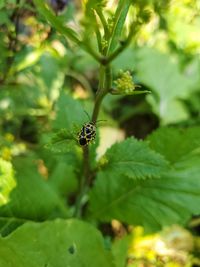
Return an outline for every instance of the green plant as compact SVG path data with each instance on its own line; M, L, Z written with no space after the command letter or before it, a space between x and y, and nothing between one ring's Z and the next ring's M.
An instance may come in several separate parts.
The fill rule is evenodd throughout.
M48 5L39 0L33 0L37 12L50 23L52 29L67 39L66 46L71 52L81 49L92 57L98 65L98 88L93 100L93 91L87 103L73 98L69 90L59 90L60 84L65 88L65 79L63 72L67 65L64 58L61 65L59 56L47 46L55 58L43 57L44 63L39 59L46 47L39 47L34 52L34 61L23 60L23 64L15 59L2 77L1 82L8 91L12 88L13 76L20 76L20 72L37 64L43 67L43 81L35 69L31 69L35 74L35 85L24 84L34 93L35 102L27 97L28 104L23 102L16 114L19 118L12 127L23 130L23 134L18 130L16 136L26 140L30 132L35 138L31 140L32 147L21 146L20 142L14 143L12 136L2 136L2 144L0 166L0 223L2 236L0 240L0 266L40 266L44 267L57 266L128 266L127 255L127 242L125 249L117 253L111 241L106 245L106 240L97 229L102 225L116 219L127 225L142 225L146 232L154 232L174 223L186 225L191 216L200 214L200 181L199 177L200 165L200 127L179 128L175 127L160 127L143 141L130 137L111 146L97 161L96 156L99 137L97 132L96 142L81 147L78 143L76 135L81 129L87 118L84 111L86 107L91 110L91 122L96 125L104 100L109 97L133 97L138 94L147 94L149 90L143 90L135 85L130 71L117 69L118 75L115 79L113 72L114 61L120 57L145 23L149 21L148 1L119 0L116 9L113 14L105 9L106 1L89 0L84 5L84 15L79 26L80 31L76 31L66 25L62 18L55 15ZM166 106L183 94L180 83L184 83L185 93L188 88L183 77L175 67L174 70L170 94L161 74L158 78L144 61L148 61L148 51L143 52L144 60L140 59L141 50L137 55L139 59L137 68L139 80L153 89L153 97L164 102ZM21 98L10 93L6 94L13 100L10 111L19 106ZM82 76L78 76L75 72L68 72L71 76L91 89ZM165 73L167 77L171 74L171 66L169 62ZM156 62L162 61L163 57L155 54ZM9 119L0 127L10 127ZM36 85L41 85L42 92L35 90ZM48 61L53 67L53 74L48 68ZM173 94L173 85L180 89ZM168 122L161 112L161 121ZM39 122L31 119L33 112ZM49 79L57 73L56 81ZM38 137L35 133L44 126ZM152 103L157 113L156 104ZM149 102L153 102L150 95ZM127 17L131 22L127 23ZM128 26L128 34L125 33ZM95 40L90 36L96 36Z

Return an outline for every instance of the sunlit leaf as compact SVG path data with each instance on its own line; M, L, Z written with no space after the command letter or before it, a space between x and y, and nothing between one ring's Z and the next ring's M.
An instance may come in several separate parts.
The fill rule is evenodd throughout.
M135 179L145 179L149 177L160 177L163 171L165 171L168 165L164 158L159 154L156 153L148 147L145 143L141 141L137 141L137 140L133 138L129 138L122 142L114 144L106 153L100 161L102 164L101 172L106 176L109 174L114 176L117 174L122 174Z
M161 128L152 133L148 138L149 144L151 148L165 156L167 159L173 163L178 161L180 159L185 157L185 158L189 157L189 154L193 151L200 149L200 127L182 128L178 129L172 127L168 128L164 127L166 128Z
M199 127L184 131L173 129L168 129L164 128L154 133L149 137L150 145L160 153L162 153L173 163L173 167L167 171L162 173L160 179L156 179L136 180L128 178L123 173L117 172L107 172L106 175L100 171L94 187L91 193L90 206L91 216L102 221L108 221L112 219L117 219L130 224L139 225L143 225L147 231L155 231L166 225L177 223L180 224L185 224L191 216L200 212L200 181L199 177L200 169L200 158L199 133ZM190 138L193 138L190 143Z
M91 193L90 204L91 217L95 218L102 221L107 222L112 219L116 219L129 224L145 226L144 227L146 231L156 231L160 229L164 226L176 223L183 224L194 214L198 214L200 211L200 181L196 175L194 176L193 169L187 171L186 175L184 175L184 165L180 168L164 175L159 179L148 179L144 181L134 180L124 176L108 174L106 176L100 173L93 189ZM198 174L200 170L198 166Z
M14 175L14 171L11 163L6 161L1 158L0 159L0 206L4 205L8 203L10 199L10 194L15 187L16 185L16 183Z
M56 212L58 216L67 216L68 212L63 200L51 186L45 180L45 178L40 175L37 168L37 158L31 157L16 159L14 163L16 180L17 185L11 193L10 196L10 201L5 205L0 208L0 215L1 221L3 218L8 219L8 221L4 220L4 224L0 226L5 227L6 223L10 223L10 217L14 220L19 221L34 220L38 221L46 219L51 216Z
M116 47L118 44L120 40L121 33L125 22L128 11L131 4L131 0L120 0L117 6L117 9L114 18L114 26L112 30L111 38L111 42L109 44L108 53L113 52L113 51Z
M79 40L77 36L76 32L75 32L70 28L65 25L63 25L61 20L59 20L59 18L55 16L46 3L42 1L38 0L33 0L33 1L36 6L38 10L50 23L59 33L63 34L71 40L75 42L75 43L79 43Z
M6 238L0 238L0 266L13 267L19 266L22 267L39 267L37 266L46 267L61 267L65 266L76 267L84 266L91 267L114 267L112 257L110 251L105 250L102 236L94 227L86 223L76 220L57 220L55 221L40 223L27 223L20 227L12 234Z
M140 81L141 82L152 89L153 93L152 95L148 96L149 101L152 105L154 110L165 124L167 123L180 121L187 118L187 112L183 105L179 100L187 98L191 92L193 84L191 82L184 74L180 72L178 64L172 61L168 54L163 54L157 50L148 48L140 49L137 55L137 59L136 63L137 71L137 75Z

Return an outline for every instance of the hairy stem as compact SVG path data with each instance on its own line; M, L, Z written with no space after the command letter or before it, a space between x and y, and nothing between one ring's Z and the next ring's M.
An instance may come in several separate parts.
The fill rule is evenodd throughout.
M127 4L128 9L131 3L131 2L126 3L126 1L122 0L119 8L117 8L115 19L114 31L110 34L108 29L107 22L101 10L96 10L97 13L100 19L104 29L104 36L110 45L109 45L104 51L100 42L101 40L101 36L100 32L97 32L97 39L101 56L95 53L93 56L100 64L99 79L99 85L95 100L92 116L92 122L95 124L98 118L101 105L103 100L106 95L110 90L112 86L112 75L110 63L123 51L130 42L134 31L135 30L131 30L127 38L123 44L111 54L110 54L112 42L116 38L117 26L119 29L119 25L120 14L122 13L124 5ZM83 150L83 174L79 182L79 190L76 205L75 212L75 216L81 217L83 212L84 199L85 193L86 195L91 184L92 176L92 172L89 159L89 147L84 145ZM90 53L91 54L94 52L91 49ZM86 46L88 47L84 49L89 49L87 48L91 46Z
M81 178L80 176L79 185L79 190L77 195L78 195L75 206L75 209L74 216L80 218L82 217L82 208L84 203L83 202L83 198L86 193L87 193L89 181L90 179L90 173L89 156L89 151L88 146L84 146L83 149L83 172Z
M75 211L74 213L75 217L82 217L82 211L84 203L83 199L89 188L91 181L92 172L91 169L89 159L89 147L84 145L83 150L83 173L79 181L79 188L77 200L75 206ZM92 122L96 123L99 113L101 104L103 99L108 92L110 88L111 80L111 70L110 66L102 67L101 65L100 70L99 89L96 97L92 116Z
M104 34L106 38L107 39L109 35L109 30L107 24L107 22L101 9L97 9L96 11L100 19L104 29Z
M111 70L110 66L105 66L107 67L102 66L104 67L101 67L103 71L102 72L100 76L100 79L99 84L100 84L95 101L92 117L92 122L96 123L99 113L100 108L102 101L105 96L109 91L111 87Z

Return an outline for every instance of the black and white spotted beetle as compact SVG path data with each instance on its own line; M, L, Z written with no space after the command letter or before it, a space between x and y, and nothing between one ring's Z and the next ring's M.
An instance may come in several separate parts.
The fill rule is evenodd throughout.
M78 141L81 146L83 146L87 145L92 141L95 139L96 135L96 127L94 122L87 122L89 123L85 123L80 131L78 135Z
M83 146L87 145L95 139L96 135L96 123L91 121L86 123L82 126L82 127L79 133L78 134L78 141L79 145ZM87 115L89 119L90 119L90 118L87 112L85 112ZM102 121L104 120L99 120L96 122Z

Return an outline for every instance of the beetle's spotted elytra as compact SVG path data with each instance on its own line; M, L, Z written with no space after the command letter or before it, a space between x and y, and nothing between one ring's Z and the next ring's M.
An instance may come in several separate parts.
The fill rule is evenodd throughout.
M95 139L96 135L96 127L94 122L87 122L89 123L85 123L82 127L78 135L78 139L79 145L83 146L87 145Z
M95 122L91 120L89 115L85 110L85 112L88 117L90 121L84 124L78 134L78 142L80 146L85 146L92 142L95 139L96 135L96 123L100 122L101 121L106 121L104 120L99 120Z

